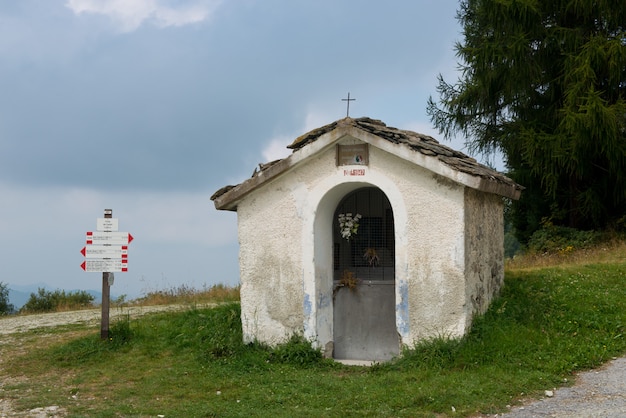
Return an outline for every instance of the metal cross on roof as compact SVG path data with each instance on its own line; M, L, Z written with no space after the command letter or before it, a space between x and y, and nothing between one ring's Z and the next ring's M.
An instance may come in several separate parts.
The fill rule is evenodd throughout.
M345 99L341 99L342 101L346 101L347 103L347 110L346 117L349 117L349 109L350 101L354 101L357 99L352 99L350 98L350 94L348 91L348 97Z

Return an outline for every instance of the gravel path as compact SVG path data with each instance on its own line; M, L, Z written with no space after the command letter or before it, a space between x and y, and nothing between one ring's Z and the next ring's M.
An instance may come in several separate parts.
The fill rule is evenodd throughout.
M510 413L495 415L510 418L542 418L546 417L569 418L621 418L626 417L626 357L615 359L598 369L582 372L577 375L574 386L556 389L552 391L546 391L546 398L536 401L524 406L513 408Z
M64 312L17 316L0 317L0 335L22 332L38 328L53 327L67 324L90 323L100 323L101 317L101 309L90 309L87 310ZM152 312L174 311L184 309L188 309L191 305L159 305L155 306L135 307L112 308L109 313L109 317L111 322L116 318L123 316L138 317Z
M598 369L579 373L573 386L546 391L546 398L531 402L526 405L512 408L507 414L488 415L484 417L526 418L626 418L626 357L615 359ZM15 333L27 331L33 329L80 323L99 323L101 316L100 309L36 315L4 317L0 318L0 337L4 339ZM0 418L17 416L35 418L65 417L65 411L57 406L50 406L16 414L8 399L1 399L3 382L0 366ZM110 311L110 320L126 315L137 317L148 313L188 309L189 305L168 305L145 307L115 308Z

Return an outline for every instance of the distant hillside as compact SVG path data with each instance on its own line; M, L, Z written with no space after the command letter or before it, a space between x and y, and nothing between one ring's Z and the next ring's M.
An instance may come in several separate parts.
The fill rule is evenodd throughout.
M19 310L28 300L30 296L30 292L20 291L9 288L9 303L13 305L16 310Z

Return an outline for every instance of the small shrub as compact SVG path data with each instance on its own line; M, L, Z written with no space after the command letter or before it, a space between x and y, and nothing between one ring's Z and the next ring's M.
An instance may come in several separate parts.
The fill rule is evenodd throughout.
M545 221L542 228L532 234L527 245L530 252L566 255L576 250L590 247L597 243L601 236L597 231L584 231L562 226L553 225L550 221Z
M126 315L121 317L112 324L109 330L109 342L113 343L116 345L123 345L131 341L133 334L130 325L130 315Z
M48 291L43 288L39 288L37 294L31 293L29 299L25 305L20 309L19 313L40 313L79 309L92 306L94 300L94 296L85 291L76 291L67 293L63 290L56 290L53 292Z
M321 351L312 347L311 342L306 339L301 334L294 334L286 343L279 345L270 351L269 358L271 362L298 365L309 365L319 363L323 357Z
M112 300L111 301L112 304L116 306L123 306L127 305L127 296L126 294L122 294Z

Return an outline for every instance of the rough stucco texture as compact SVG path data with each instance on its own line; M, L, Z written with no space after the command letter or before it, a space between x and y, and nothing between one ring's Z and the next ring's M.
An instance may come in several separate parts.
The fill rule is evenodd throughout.
M467 303L466 308L468 315L481 314L485 312L493 298L498 294L504 279L504 232L503 203L502 198L489 194L480 193L471 189L467 189L465 195L466 223L466 246L465 250L466 268L465 273L467 284ZM468 320L467 327L471 324ZM467 319L471 320L471 316Z
M296 331L302 329L303 323L302 264L300 246L300 229L297 219L294 219L295 209L293 200L288 193L282 193L271 185L264 190L263 199L258 199L253 196L240 204L238 210L240 250L241 299L244 340L248 342L257 339L272 345L283 341Z

